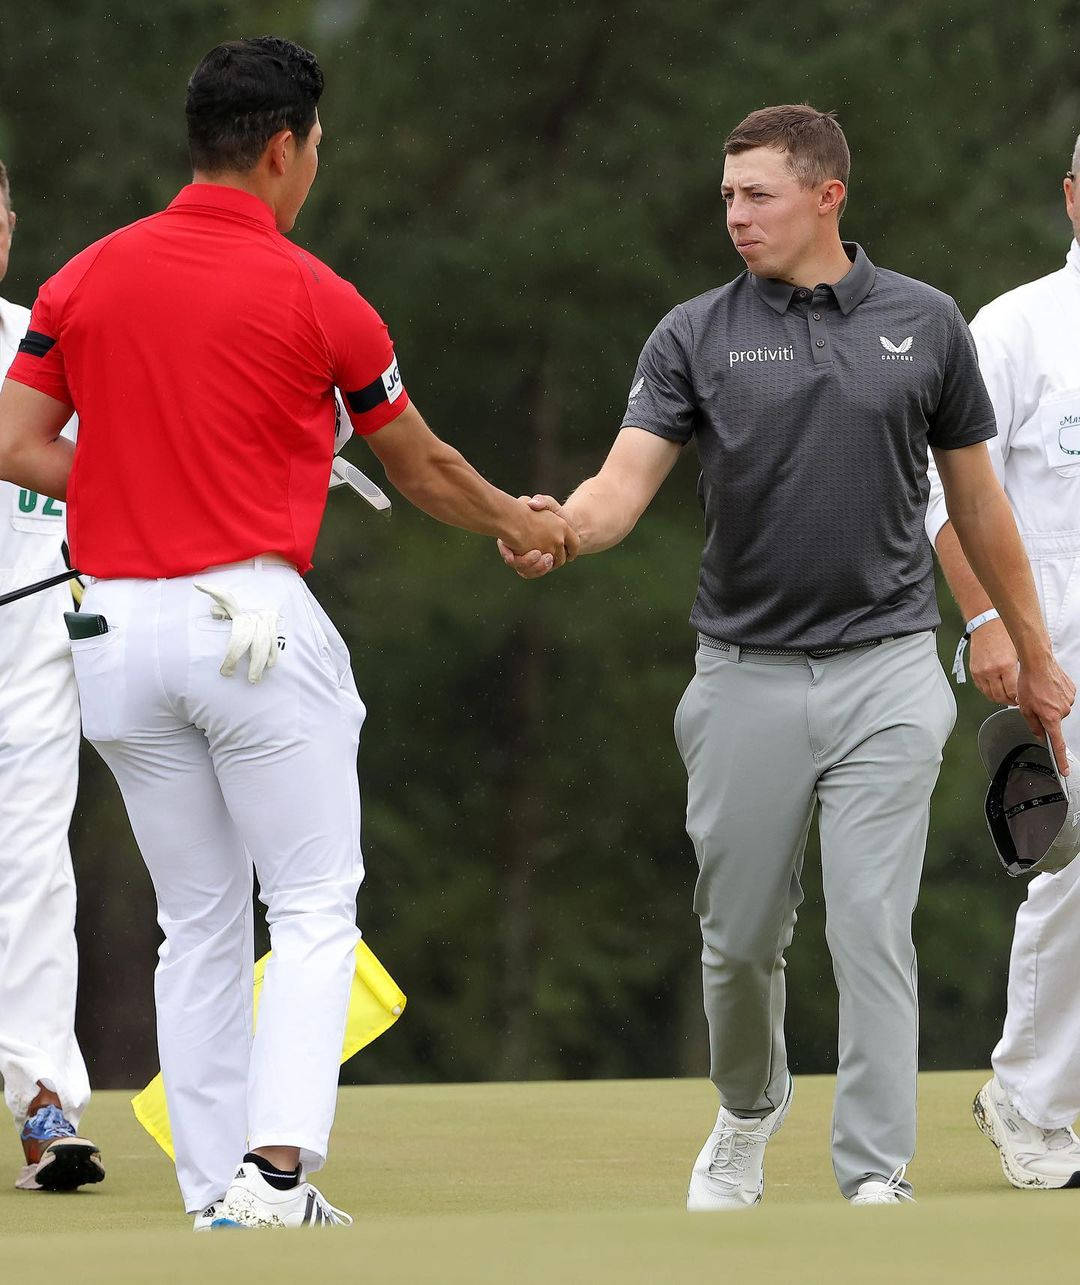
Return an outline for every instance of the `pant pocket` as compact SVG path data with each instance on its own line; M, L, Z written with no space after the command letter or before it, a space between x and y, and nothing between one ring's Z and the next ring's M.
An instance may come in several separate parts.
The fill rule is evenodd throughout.
M957 706L954 693L951 688L948 677L939 663L935 660L939 686L947 706L947 729L943 738L943 743L954 730L957 716Z
M327 672L339 687L355 686L351 678L351 661L347 647L334 625L302 581L297 589L302 601L304 613L310 627L312 641Z
M685 689L677 705L674 716L673 725L675 743L681 758L685 761L685 751L684 746L685 740L683 732L683 718L696 678L695 674Z
M1033 563L1044 619L1053 645L1057 648L1060 643L1061 631L1071 625L1076 600L1079 558L1040 558Z
M105 741L117 738L124 701L123 678L123 630L113 627L104 634L85 639L71 640L70 646L78 690L84 736L91 741Z

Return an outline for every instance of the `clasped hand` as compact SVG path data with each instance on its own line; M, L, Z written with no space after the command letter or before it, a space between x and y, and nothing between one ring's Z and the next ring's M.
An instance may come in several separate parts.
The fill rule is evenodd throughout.
M500 539L497 544L504 563L524 579L539 578L576 557L580 546L579 536L563 508L552 496L535 495L531 497L522 496L518 499L528 507L530 515L529 532L536 533L527 544L524 552L516 553Z

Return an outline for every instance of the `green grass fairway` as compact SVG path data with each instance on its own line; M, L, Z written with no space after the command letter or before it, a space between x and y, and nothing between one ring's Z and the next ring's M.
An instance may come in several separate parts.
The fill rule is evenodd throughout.
M744 1215L688 1216L683 1208L688 1169L716 1113L713 1091L705 1081L578 1082L351 1088L342 1089L332 1159L318 1180L330 1198L357 1217L356 1227L321 1235L218 1233L195 1237L180 1209L170 1164L135 1123L124 1093L98 1093L84 1123L101 1145L109 1176L103 1185L69 1197L17 1192L8 1186L21 1160L13 1133L0 1158L0 1279L7 1282L47 1275L82 1282L182 1282L200 1285L245 1281L435 1283L451 1285L614 1282L618 1285L801 1282L977 1282L1075 1279L1080 1191L1028 1194L1006 1186L995 1153L971 1123L970 1102L985 1073L965 1072L922 1076L919 1152L910 1170L920 1204L896 1209L851 1210L835 1191L827 1150L833 1080L828 1077L801 1077L788 1121L768 1150L765 1205Z

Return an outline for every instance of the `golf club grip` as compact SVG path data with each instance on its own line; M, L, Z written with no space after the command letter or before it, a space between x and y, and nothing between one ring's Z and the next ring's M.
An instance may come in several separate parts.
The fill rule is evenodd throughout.
M77 569L70 569L40 581L18 588L0 596L0 607L32 595L43 590L62 584L82 574Z

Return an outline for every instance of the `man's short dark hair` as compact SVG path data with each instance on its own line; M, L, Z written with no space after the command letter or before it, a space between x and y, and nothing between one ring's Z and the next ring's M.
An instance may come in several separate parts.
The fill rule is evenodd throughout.
M10 186L8 172L3 162L0 160L0 200L5 208L10 211L11 207L10 190Z
M271 137L282 130L290 130L302 145L315 122L317 105L324 87L324 76L314 54L294 43L274 36L229 41L212 49L199 63L188 82L186 101L189 148L193 169L207 173L246 172L254 167Z
M850 168L850 154L846 138L833 112L823 113L806 104L767 107L751 113L729 134L724 145L724 155L732 155L760 147L772 147L786 152L789 170L803 187L813 187L836 178L847 185Z

